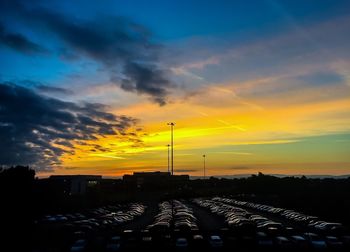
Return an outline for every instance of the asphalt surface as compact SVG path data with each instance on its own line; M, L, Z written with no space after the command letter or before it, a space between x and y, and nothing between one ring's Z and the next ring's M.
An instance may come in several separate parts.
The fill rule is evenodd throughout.
M187 205L193 209L193 212L196 218L197 218L199 229L203 231L217 231L226 226L223 218L219 216L213 214L208 210L197 205L189 202L186 202L186 206Z

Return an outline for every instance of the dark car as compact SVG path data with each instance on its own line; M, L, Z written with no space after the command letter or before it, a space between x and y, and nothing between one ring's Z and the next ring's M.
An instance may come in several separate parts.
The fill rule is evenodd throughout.
M293 246L297 249L306 250L309 248L308 241L302 236L298 235L294 235L290 237L290 241L295 245Z
M327 246L331 249L333 249L338 250L343 249L344 245L343 242L336 237L334 236L326 236L325 239Z
M266 233L262 232L257 232L256 237L257 244L258 248L265 249L263 250L268 250L273 248L273 241Z
M195 251L200 251L205 249L208 245L205 240L203 236L201 235L194 235L191 240L190 243L190 247Z
M291 250L293 248L293 244L287 237L281 236L277 236L276 238L275 236L274 242L276 246L276 248L277 248L282 251L289 250Z
M318 250L322 249L323 250L327 249L327 245L325 241L318 236L317 234L311 233L304 233L303 237L307 240L310 246L314 249L318 249Z

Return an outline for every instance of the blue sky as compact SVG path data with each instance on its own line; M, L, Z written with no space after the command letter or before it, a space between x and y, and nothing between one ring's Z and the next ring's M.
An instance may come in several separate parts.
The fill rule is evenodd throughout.
M289 31L316 24L336 17L348 15L350 5L348 1L269 1L252 1L248 4L244 1L124 1L104 1L103 5L93 1L53 1L49 3L42 1L34 1L33 5L25 4L32 8L43 6L55 12L59 12L71 19L94 20L114 16L123 16L134 22L143 26L152 34L151 40L166 47L180 44L181 48L192 39L200 40L200 45L209 46L204 50L223 50L229 47L242 45L280 34ZM39 26L35 27L17 20L15 16L5 12L2 20L8 27L26 35L34 41L46 47L50 51L39 55L24 55L6 47L0 47L2 58L4 59L1 63L1 76L3 80L10 79L29 78L56 84L62 80L62 75L69 75L81 71L81 65L88 59L83 59L73 62L62 60L65 54L69 53L56 35ZM38 68L44 71L34 71Z
M58 8L63 12L82 18L90 18L99 15L116 15L127 16L151 29L156 35L160 39L168 40L194 36L217 35L229 34L233 35L242 33L263 31L275 31L289 26L293 22L300 23L315 22L328 18L346 13L349 6L348 1L315 0L307 1L276 1L272 0L254 1L247 2L243 1L162 1L144 1L106 1L102 4L96 4L96 1L82 1L66 2L58 1L56 6L49 3L51 8Z

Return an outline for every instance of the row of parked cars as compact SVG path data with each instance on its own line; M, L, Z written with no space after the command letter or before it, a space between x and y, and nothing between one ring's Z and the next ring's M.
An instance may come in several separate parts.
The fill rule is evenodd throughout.
M38 229L46 235L50 241L43 241L53 246L70 247L70 251L84 251L88 245L89 241L98 234L109 232L113 230L117 230L125 224L133 220L144 213L146 208L142 203L130 203L128 204L123 204L106 206L88 210L82 212L63 214L47 215L37 221Z
M101 252L134 251L217 251L223 248L223 241L220 235L216 234L206 235L196 232L185 235L176 232L169 235L164 235L160 236L156 234L152 234L148 229L138 231L130 230L126 230L119 232L108 238L105 236L93 237L89 242L88 246L86 246L86 242L82 241L78 243L84 250L72 250L75 251L88 251Z
M147 228L153 233L168 233L173 230L178 230L182 232L188 232L198 228L197 223L196 225L197 219L193 214L193 210L180 201L176 200L171 201L167 201L159 203L159 213L155 217L154 222Z
M215 200L235 205L236 206L242 206L248 208L257 210L263 212L273 214L279 217L281 217L296 224L304 227L313 232L314 232L326 235L340 235L347 231L341 223L329 222L321 220L318 217L301 213L297 211L293 210L275 207L268 205L261 204L244 201L241 201L233 199L216 197Z
M242 201L231 199L218 197L214 197L211 201L214 204L223 206L227 209L229 209L228 205L233 207L233 209L240 209L241 212L245 213L245 217L249 216L249 219L254 221L256 224L256 241L262 246L269 246L278 245L287 248L294 248L306 249L310 248L317 249L324 249L328 248L333 249L340 250L349 248L350 242L350 236L343 233L338 235L333 234L337 230L330 227L337 227L339 223L329 223L329 227L325 229L315 228L310 231L310 223L328 223L326 222L320 222L312 216L303 215L296 212L294 216L297 219L302 216L309 220L306 225L302 221L303 225L292 227L288 226L284 226L280 223L272 221L265 216L249 213L248 209L260 210L262 213L275 214L280 218L284 218L288 221L292 220L293 224L300 224L300 221L296 221L287 213L291 213L290 210ZM276 223L271 226L268 224L267 230L261 227L265 227L265 223ZM333 230L332 234L328 233ZM284 216L290 216L288 218Z
M240 207L233 206L213 199L194 199L194 203L198 204L199 206L204 207L210 210L214 214L225 217L225 221L230 230L236 234L243 235L253 235L257 230L271 234L273 233L280 232L283 228L282 223L274 221L266 217L260 215L254 214Z
M101 226L109 228L116 228L128 222L133 220L134 218L143 214L145 210L145 205L138 203L132 203L126 205L122 207L121 206L117 207L101 208L94 211L95 216L92 220L97 226L97 227ZM71 248L71 252L81 251L85 251L87 243L86 237L84 237L84 232L81 237L74 242ZM111 238L107 245L107 250L112 251L117 251L118 247L117 236ZM74 223L85 223L86 221L91 222L91 219L86 220L81 220Z
M167 240L167 244L168 248L177 250L178 251L204 251L221 249L223 246L222 238L216 234L210 234L204 235L199 231L196 217L195 217L192 209L182 202L178 200L174 200L172 201L166 201L159 204L159 212L155 217L154 222L150 225L147 228L152 236L151 240L159 244Z
M78 213L59 214L51 215L47 215L36 222L39 224L70 224L91 223L92 226L108 225L109 224L117 225L132 220L136 216L143 214L145 210L145 206L139 203L132 203L128 204L122 204L118 205L101 207L94 209L88 210L83 213L77 212Z

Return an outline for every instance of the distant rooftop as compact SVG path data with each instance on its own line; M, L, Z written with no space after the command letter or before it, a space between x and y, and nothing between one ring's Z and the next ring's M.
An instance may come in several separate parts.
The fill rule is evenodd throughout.
M145 176L150 175L148 176L159 175L171 175L170 172L165 172L156 171L152 172L135 172L134 171L133 176L137 176L142 175L140 176Z
M48 178L51 179L102 179L102 176L100 175L52 175Z

